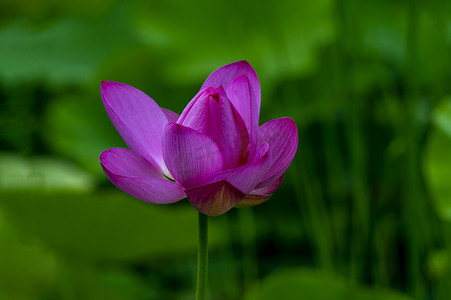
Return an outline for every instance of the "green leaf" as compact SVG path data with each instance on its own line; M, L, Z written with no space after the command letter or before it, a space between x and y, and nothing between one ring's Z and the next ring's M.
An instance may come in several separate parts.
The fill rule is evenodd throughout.
M301 2L286 0L278 1L276 6L273 2L247 1L208 2L200 0L185 2L170 0L156 5L145 2L139 3L135 8L135 27L142 40L166 56L171 55L165 75L173 81L194 83L213 70L212 67L217 67L236 60L247 59L259 70L259 75L263 78L278 79L282 77L309 73L314 70L317 62L317 49L331 41L334 37L332 11L332 1L325 0L310 2Z
M0 30L0 57L5 58L0 60L0 78L7 82L13 82L31 80L47 80L55 84L74 84L90 82L103 60L111 53L128 46L133 42L132 36L128 31L128 23L129 11L126 6L117 6L109 16L97 16L97 18L77 18L71 17L63 18L45 28L39 28L32 23L24 19L11 23Z
M53 285L56 271L56 265L54 255L42 246L42 243L30 238L18 235L9 222L4 219L2 210L0 210L0 299L14 299L21 300L40 299L45 291Z
M94 186L94 182L90 175L87 174L75 166L63 160L47 157L35 157L29 158L10 153L0 153L0 191L41 191L50 192L61 191L84 192L92 190Z
M71 257L81 257L85 259L104 260L120 259L124 260L155 256L169 257L175 255L195 255L197 247L197 212L186 200L174 205L159 205L142 202L119 191L114 193L76 194L61 193L45 195L20 193L4 193L0 195L2 200L0 204L16 226L26 232L34 234L56 251ZM210 243L213 247L221 243L223 236L218 229L213 226Z
M62 292L63 299L78 299L95 300L99 299L120 300L143 299L153 293L150 286L142 281L134 274L126 269L106 267L100 267L93 264L86 264L82 261L61 261L59 273L59 288Z
M363 299L368 300L411 300L411 298L396 292L384 289L372 289L360 286L353 285L347 282L345 278L325 272L317 270L298 268L300 269L289 269L277 271L265 278L261 284L255 284L245 296L244 300L293 300L304 299L327 300Z

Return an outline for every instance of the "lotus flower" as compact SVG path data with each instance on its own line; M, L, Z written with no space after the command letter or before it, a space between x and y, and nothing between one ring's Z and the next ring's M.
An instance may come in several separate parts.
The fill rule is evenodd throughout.
M289 118L281 118L272 120L259 127L259 116L261 97L260 85L254 69L245 60L221 67L210 75L202 86L200 91L188 104L180 116L173 112L159 107L154 100L142 92L130 86L115 82L102 82L101 93L104 105L111 120L130 150L122 148L114 148L103 151L100 156L102 168L112 183L120 189L134 197L147 202L161 204L172 203L187 197L190 202L199 212L211 216L216 216L224 213L234 207L246 207L256 205L266 201L281 184L284 173L294 157L298 143L298 136L295 122Z

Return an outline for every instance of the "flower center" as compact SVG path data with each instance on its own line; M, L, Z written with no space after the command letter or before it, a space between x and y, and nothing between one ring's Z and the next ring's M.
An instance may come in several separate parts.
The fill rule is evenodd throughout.
M218 103L219 103L219 99L220 95L219 97L219 92L215 91L217 92L215 92L211 94L210 93L210 97L211 97Z

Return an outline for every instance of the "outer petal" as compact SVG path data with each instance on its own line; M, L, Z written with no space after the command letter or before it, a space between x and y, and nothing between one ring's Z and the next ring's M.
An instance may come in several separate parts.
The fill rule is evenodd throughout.
M121 148L112 148L106 150L101 153L100 158L101 164L106 167L109 171L113 173L127 176L140 177L149 177L156 178L165 179L165 176L154 166L147 161L142 157L135 153L127 149Z
M268 143L272 153L270 168L268 172L261 182L257 187L258 188L268 186L278 179L285 172L295 155L298 145L298 135L295 122L290 118L280 118L269 121L259 128L259 143Z
M283 178L283 174L280 178L275 181L272 185L265 187L257 189L254 189L251 193L247 194L245 198L236 205L235 207L240 208L250 207L258 205L266 201L272 196L272 192L274 192L281 185Z
M266 195L272 193L279 188L283 181L283 176L285 175L282 175L275 181L269 185L267 186L257 188L253 190L252 190L250 194L259 195Z
M119 148L112 148L102 152L100 156L102 167L108 177L114 185L128 194L143 201L154 203L163 204L175 202L185 197L183 189L178 183L165 179L163 174L155 167L140 156L127 149Z
M200 212L210 216L217 216L228 211L244 198L245 195L235 188L229 183L225 181L219 181L199 186L185 190L189 200L194 207Z
M258 109L254 91L248 78L244 75L240 75L232 81L226 90L227 96L242 118L246 126L249 137L249 155L252 160L254 156L258 141L259 109Z
M140 155L160 169L163 172L167 173L162 154L162 134L164 126L169 122L157 104L148 96L139 90L124 84L115 82L103 81L101 87L101 93L104 105L111 120L119 133L131 150Z
M227 181L244 194L251 192L264 177L268 171L271 160L271 155L270 150L268 144L264 143L260 148L258 152L260 158L252 163L245 165L241 167L225 171L212 176L207 182L216 182L222 180Z
M252 207L260 204L268 200L272 195L273 194L264 195L260 195L248 194L244 199L235 205L236 208L243 208Z
M167 109L161 108L161 109L163 112L169 123L170 122L176 122L178 120L179 116L178 114L172 111Z
M257 75L255 71L250 64L246 61L240 61L233 63L229 64L222 67L213 72L206 80L200 89L211 87L217 88L216 87L222 86L226 89L233 80L237 77L243 74L249 78L251 85L254 91L257 104L258 111L260 110L261 94L261 90L259 81Z
M222 170L223 166L223 160L220 151L218 147L211 138L192 129L176 123L169 123L164 130L163 153L166 164L174 179L186 188L190 188L194 186L202 184L209 177Z

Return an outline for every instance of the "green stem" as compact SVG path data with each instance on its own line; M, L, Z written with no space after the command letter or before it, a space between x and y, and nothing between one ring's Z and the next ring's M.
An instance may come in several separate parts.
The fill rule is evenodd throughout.
M196 296L196 300L205 300L206 298L207 273L208 269L208 216L203 214L199 212L199 235L198 258L198 266L197 281Z

